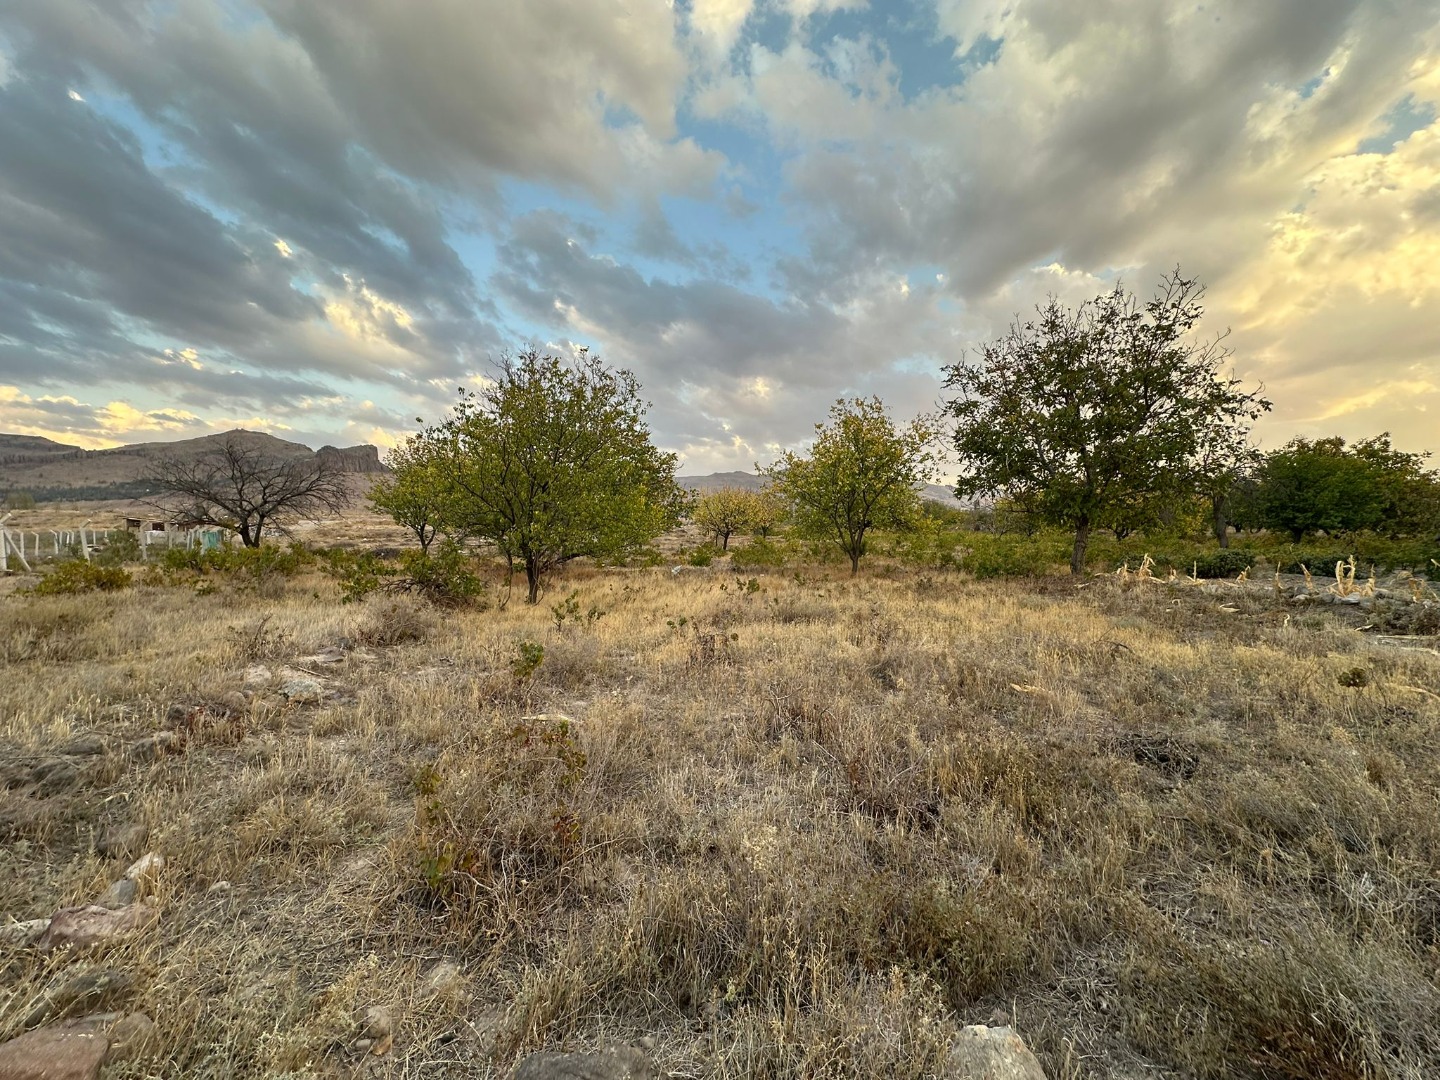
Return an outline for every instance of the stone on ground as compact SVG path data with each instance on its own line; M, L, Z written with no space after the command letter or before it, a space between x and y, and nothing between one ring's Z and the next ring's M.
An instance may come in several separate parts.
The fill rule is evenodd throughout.
M33 1030L0 1045L0 1077L4 1080L97 1080L109 1048L109 1040L102 1026L86 1020L59 1024Z
M112 910L96 905L74 908L61 909L51 918L47 927L36 940L36 946L45 951L64 946L85 948L113 938L136 932L153 924L161 916L157 908L140 902L118 910Z
M1046 1080L1046 1076L1039 1063L1019 1035L1009 1026L974 1025L965 1028L952 1046L947 1065L946 1080Z
M512 1080L667 1080L667 1076L656 1068L643 1051L634 1047L620 1047L596 1053L554 1053L544 1052L532 1054L517 1064L512 1075Z

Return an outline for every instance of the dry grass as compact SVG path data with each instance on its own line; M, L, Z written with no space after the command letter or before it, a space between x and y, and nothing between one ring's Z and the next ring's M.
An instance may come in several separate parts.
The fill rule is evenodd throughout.
M1007 1009L1053 1077L1421 1078L1440 1074L1440 674L1440 654L1382 646L1319 613L1296 619L1249 596L1227 606L1200 592L1156 584L980 583L954 579L762 577L755 592L725 573L577 572L562 584L600 618L558 626L547 606L438 613L389 597L343 608L329 579L297 578L278 596L142 587L118 596L0 598L0 766L17 776L79 735L101 735L111 752L75 758L76 782L50 794L22 782L0 796L0 913L24 920L94 897L122 866L94 854L94 839L113 826L140 821L169 862L154 889L165 916L154 931L82 956L0 944L0 1039L19 1033L48 992L89 966L125 971L119 1006L148 1009L164 1035L159 1057L115 1075L501 1075L519 1053L654 1035L662 1063L683 1077L931 1076L957 1028ZM318 677L330 692L305 705L243 690L254 663ZM384 1059L357 1052L357 1012L375 1003L396 1016L396 1046ZM167 727L178 737L160 760L131 760L123 748ZM424 973L441 958L460 965L462 981L430 994ZM341 640L353 646L343 664L318 665L311 654ZM521 641L544 646L540 666L516 665Z

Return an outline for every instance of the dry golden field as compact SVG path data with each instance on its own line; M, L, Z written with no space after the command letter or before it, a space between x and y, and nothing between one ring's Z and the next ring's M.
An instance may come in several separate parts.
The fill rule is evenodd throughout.
M678 1077L936 1076L957 1029L1003 1010L1055 1078L1420 1078L1440 1076L1440 661L1435 639L1377 641L1328 611L1297 613L1263 597L1106 579L991 582L884 571L852 580L819 570L739 578L718 562L709 570L570 571L540 604L438 611L404 595L341 605L336 582L316 571L262 586L170 584L70 597L0 596L0 918L22 922L94 900L138 853L158 852L165 865L138 880L156 921L93 947L43 949L14 932L0 946L0 1041L69 1015L144 1009L159 1029L146 1053L107 1067L107 1077L500 1076L527 1050L652 1039L657 1063ZM390 1014L394 1036L366 1042L359 1016L374 1005Z

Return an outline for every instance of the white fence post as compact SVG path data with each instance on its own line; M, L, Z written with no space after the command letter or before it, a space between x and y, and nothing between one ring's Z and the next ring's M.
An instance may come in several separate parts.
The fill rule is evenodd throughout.
M28 572L31 568L24 555L24 536L23 531L17 533L20 539L18 543L12 538L9 530L5 528L4 524L13 514L9 513L0 518L0 572L8 572L8 549L13 545L17 556L21 564Z

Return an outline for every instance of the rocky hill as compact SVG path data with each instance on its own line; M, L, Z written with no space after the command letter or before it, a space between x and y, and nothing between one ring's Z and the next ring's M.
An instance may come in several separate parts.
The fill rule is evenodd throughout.
M367 444L343 448L327 446L317 450L261 432L239 429L186 441L144 443L92 451L39 437L0 433L0 494L27 491L38 501L128 499L151 493L145 480L160 458L203 456L228 440L235 441L273 457L285 459L319 456L336 461L347 473L366 474L383 472L377 447Z

